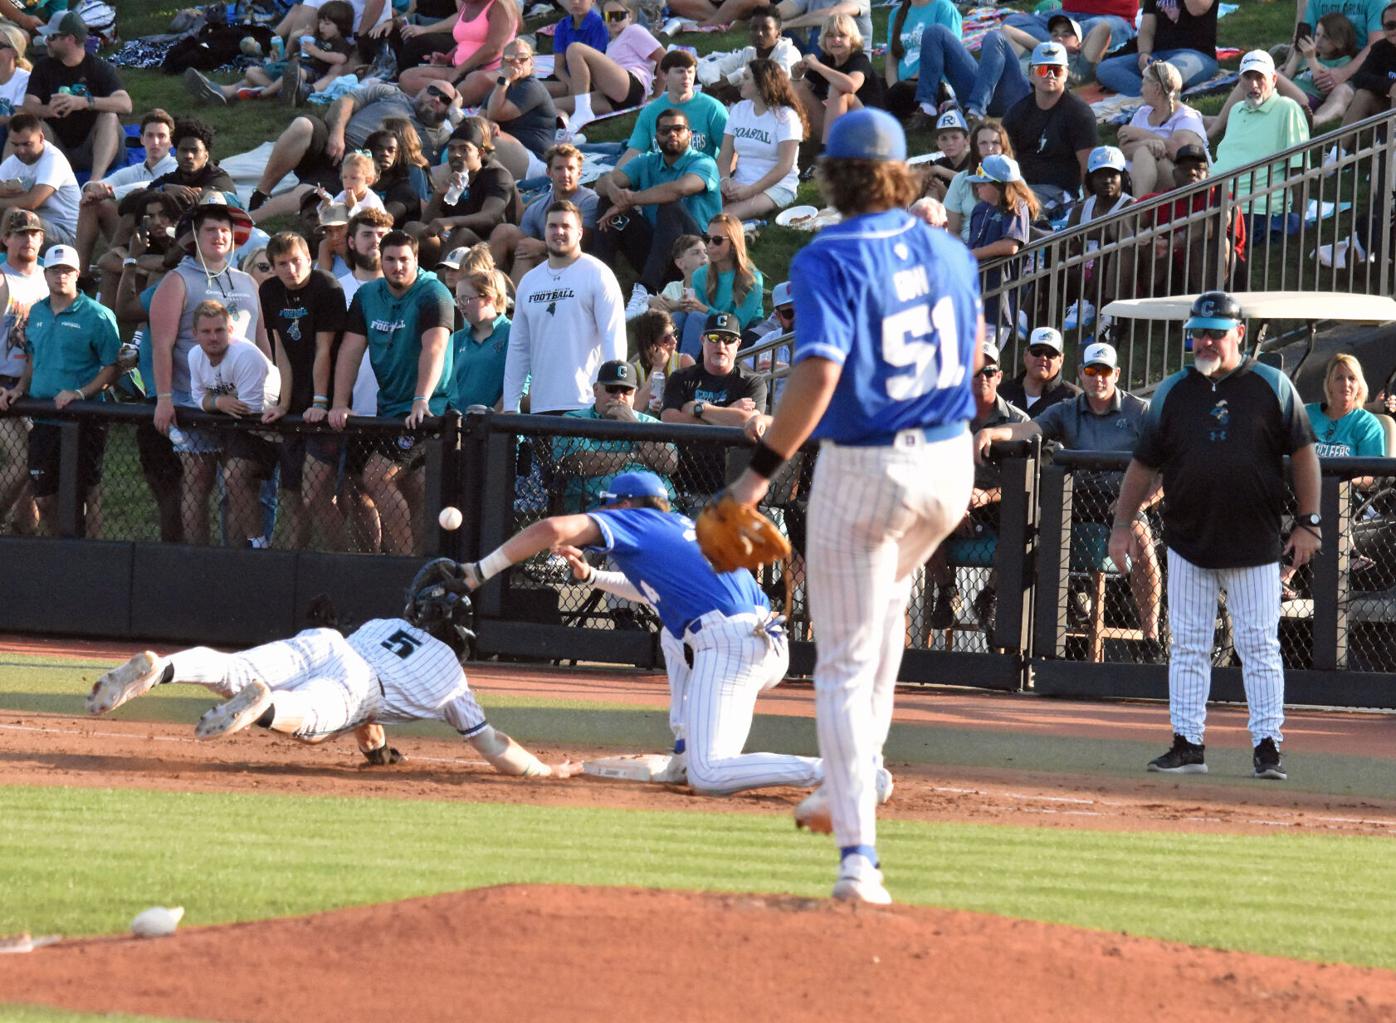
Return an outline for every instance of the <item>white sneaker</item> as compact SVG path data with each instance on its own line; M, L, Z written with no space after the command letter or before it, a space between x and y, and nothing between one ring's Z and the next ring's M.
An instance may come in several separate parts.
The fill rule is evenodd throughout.
M626 307L625 316L627 320L633 319L648 311L650 294L648 290L642 283L636 282Z
M677 34L681 29L683 25L682 19L675 17L665 22L660 31L662 35L671 36Z
M85 705L89 714L98 715L109 712L129 701L148 692L158 681L164 669L164 663L154 652L147 650L135 655L122 665L106 673L99 678L86 698Z
M824 787L822 784L808 794L795 808L794 815L797 828L808 828L811 832L821 834L831 834L833 830L831 812L828 805ZM894 787L893 775L885 768L879 767L875 777L875 788L878 805L884 805L890 800Z
M841 864L839 877L833 888L832 897L840 901L861 902L877 905L890 905L893 900L884 885L882 873L865 856L855 853L844 858Z
M214 739L243 730L261 717L271 703L272 695L270 688L260 680L254 680L228 700L210 709L202 715L195 727L195 737L200 740Z

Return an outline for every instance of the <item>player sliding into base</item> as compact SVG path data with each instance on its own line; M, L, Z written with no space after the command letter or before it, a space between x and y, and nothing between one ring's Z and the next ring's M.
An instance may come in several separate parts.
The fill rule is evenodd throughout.
M685 766L687 782L701 793L720 795L769 786L813 787L823 780L822 762L817 758L762 752L743 754L758 694L779 684L788 669L788 644L782 622L748 570L716 573L697 547L693 521L670 511L666 488L655 473L636 471L617 475L600 497L606 504L590 513L550 517L525 528L479 562L460 565L466 584L473 590L508 567L550 549L569 559L576 577L622 598L651 604L664 624L660 636L671 693L670 724L675 736L675 754ZM585 561L579 547L608 553L621 571L599 572ZM881 769L877 789L883 801L891 795L892 776ZM678 770L659 780L681 780Z
M160 685L176 683L202 685L225 699L202 715L194 731L199 739L215 739L255 725L314 744L352 730L370 763L387 765L403 758L387 744L380 723L441 719L452 725L495 769L506 775L566 778L581 771L580 763L547 764L486 722L458 660L469 633L463 628L471 605L459 589L455 562L440 558L424 566L412 582L403 618L372 619L346 636L334 628L309 628L292 637L230 655L199 646L162 657L146 650L101 677L85 701L89 714L104 714Z

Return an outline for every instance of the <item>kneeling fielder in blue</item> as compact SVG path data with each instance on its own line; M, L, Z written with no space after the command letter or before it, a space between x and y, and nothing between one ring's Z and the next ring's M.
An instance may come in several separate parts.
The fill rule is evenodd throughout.
M748 570L717 574L698 549L692 520L668 510L667 492L661 480L649 472L627 472L615 478L601 498L611 503L586 514L551 517L526 528L479 562L462 566L472 590L507 567L550 549L565 555L583 579L617 596L650 604L662 620L661 640L671 693L670 724L675 736L675 750L685 756L688 783L701 792L723 795L759 787L783 785L813 787L822 781L822 763L816 758L770 753L743 753L758 694L779 684L788 669L788 644L781 621ZM586 565L577 547L607 553L620 568L620 572L599 572Z

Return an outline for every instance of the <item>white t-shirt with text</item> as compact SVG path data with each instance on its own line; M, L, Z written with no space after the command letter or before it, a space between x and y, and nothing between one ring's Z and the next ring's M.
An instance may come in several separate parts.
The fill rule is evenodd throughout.
M725 133L733 138L733 144L738 160L732 178L740 185L750 185L764 177L778 163L778 147L781 142L802 140L803 127L795 111L789 107L770 108L758 117L752 100L743 100L735 105L730 111ZM797 166L792 166L790 172L777 182L775 186L797 191L799 182Z

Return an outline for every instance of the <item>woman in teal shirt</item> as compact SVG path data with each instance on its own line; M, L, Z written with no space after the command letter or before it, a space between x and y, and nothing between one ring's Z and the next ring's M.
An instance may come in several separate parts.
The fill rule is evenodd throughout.
M1368 397L1368 388L1360 362L1352 354L1340 353L1333 356L1326 371L1324 390L1326 401L1307 404L1305 409L1316 438L1316 453L1321 457L1382 457L1386 455L1384 430L1376 415L1362 408Z
M709 262L696 270L692 278L693 296L683 298L680 311L699 315L689 315L685 320L680 351L696 359L701 359L701 335L707 316L715 312L730 312L736 316L744 330L764 317L764 279L760 271L751 263L747 254L742 223L729 213L718 213L709 221L706 234Z

